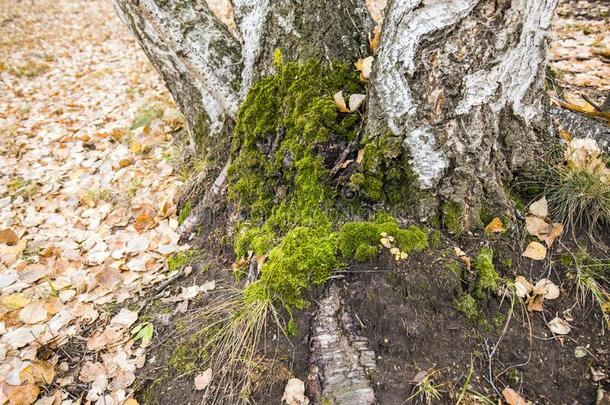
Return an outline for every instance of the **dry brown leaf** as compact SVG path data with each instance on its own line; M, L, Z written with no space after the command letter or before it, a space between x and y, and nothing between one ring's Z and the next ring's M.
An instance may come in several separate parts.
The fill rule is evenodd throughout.
M262 268L267 258L267 255L258 255L257 257L256 255L257 269L260 271Z
M533 215L538 216L536 217L546 218L548 215L548 204L545 195L538 200L532 203L529 208L529 212Z
M534 287L525 277L521 276L517 276L515 279L515 285L517 292L518 296L522 297L520 298L524 298L531 292L532 292Z
M287 383L281 401L286 403L288 405L307 405L309 401L304 395L305 387L304 382L299 379L295 378L291 378Z
M344 96L342 91L338 91L338 92L334 94L333 98L337 107L340 112L349 113L350 111L345 102Z
M40 390L37 385L33 384L24 384L26 385L14 386L9 386L7 390L7 397L9 404L14 405L27 405L31 404L35 402L40 392Z
M93 382L97 377L98 375L105 374L105 369L103 364L97 362L85 361L82 366L78 377L80 381L87 383Z
M547 235L551 230L551 226L543 219L539 217L531 215L525 217L526 223L526 229L529 234L540 238L542 234L543 235Z
M121 273L119 270L113 268L107 267L95 275L95 279L98 283L100 285L108 290L111 290L123 280Z
M505 387L502 393L503 396L508 405L526 405L527 401L520 395L510 387Z
M372 65L374 58L373 56L369 56L363 59L362 58L358 59L355 63L355 67L360 71L360 77L362 81L368 81L370 74L372 70Z
M373 54L374 55L376 54L377 50L380 40L381 32L381 28L380 24L378 24L374 27L373 36L370 41L370 47Z
M364 156L364 149L360 149L357 154L356 162L357 164L361 164L363 162Z
M57 247L50 245L41 250L39 254L43 257L48 258L54 256L58 256L60 253L60 249Z
M551 331L556 334L560 335L564 335L568 334L571 330L571 328L569 324L564 320L558 317L553 318L550 322L549 320L548 326Z
M522 256L529 258L533 260L543 260L546 256L546 247L540 243L535 241L531 241L527 246L525 250L522 254Z
M485 228L485 232L490 233L501 233L506 231L506 229L503 224L500 218L496 217L492 219L492 220Z
M545 277L537 282L533 289L534 293L542 295L546 299L553 300L559 297L560 293L558 286L556 285L550 280Z
M199 374L194 378L194 383L196 391L197 390L203 390L208 387L212 379L212 369L208 367L203 373Z
M457 257L465 264L467 269L470 270L471 266L471 259L458 247L454 247L454 251Z
M27 324L35 324L46 320L48 315L48 314L43 301L37 301L31 303L27 305L20 311L19 315L19 319L23 322Z
M123 405L139 405L138 401L135 399L133 398L131 398L127 400Z
M540 236L538 237L542 240L550 247L554 242L563 232L564 228L563 224L559 223L553 223L550 227L550 231L546 234Z
M6 244L10 246L12 246L16 245L19 241L19 237L18 236L13 230L9 229L2 229L4 230L0 230L0 244Z
M124 159L120 159L118 162L120 168L124 168L129 166L132 164L132 160L128 158L122 158Z
M150 212L146 212L142 214L138 216L137 216L134 224L134 228L140 233L141 233L146 230L152 228L155 224L155 220L154 213L152 216Z
M367 97L363 94L351 94L349 98L348 103L349 107L349 111L352 112L356 111L359 108L366 98Z
M55 372L53 364L43 361L37 360L33 360L31 364L24 368L19 374L21 381L27 383L35 384L39 383L47 385L52 383L55 376Z
M543 295L537 295L532 296L528 299L527 303L527 307L528 311L533 312L533 311L540 312L543 310L543 302L544 298Z

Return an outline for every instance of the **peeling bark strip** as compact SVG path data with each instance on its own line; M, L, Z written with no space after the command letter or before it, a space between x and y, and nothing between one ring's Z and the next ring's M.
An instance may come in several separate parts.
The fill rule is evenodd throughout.
M310 374L308 380L308 393L311 398L316 401L328 400L331 404L342 405L361 405L372 404L376 402L375 395L367 374L376 368L375 354L368 346L368 339L359 335L357 328L350 314L345 309L340 289L336 284L332 283L319 303L319 308L312 324L310 346Z
M374 26L364 0L233 0L234 14L237 28L242 37L244 62L242 89L241 94L245 95L251 84L259 78L274 73L274 53L277 49L281 50L284 61L303 61L311 58L330 62L340 60L352 63L359 57L368 55L368 35Z
M438 192L444 198L473 205L486 192L500 194L501 177L509 178L514 171L534 161L538 146L550 130L543 84L548 34L557 0L453 0L449 1L395 0L388 4L378 57L373 70L369 115L369 133L378 134L388 127L394 134L402 137L422 189L431 189L440 185Z
M180 108L186 117L193 145L202 144L200 137L207 136L214 138L226 134L228 121L235 118L239 100L238 96L241 68L241 52L240 45L202 0L113 0L114 5L120 17L135 35L139 43L155 67L159 71Z

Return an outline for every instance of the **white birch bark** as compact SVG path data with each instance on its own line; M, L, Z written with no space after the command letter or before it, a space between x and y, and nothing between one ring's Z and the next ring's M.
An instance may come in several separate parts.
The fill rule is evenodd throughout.
M387 7L379 53L373 69L369 110L368 134L377 135L387 129L403 139L404 150L411 158L412 167L418 178L420 189L429 190L445 199L475 207L485 195L500 196L503 181L510 180L514 172L536 161L535 153L550 131L544 83L548 35L557 0L408 0L390 2Z

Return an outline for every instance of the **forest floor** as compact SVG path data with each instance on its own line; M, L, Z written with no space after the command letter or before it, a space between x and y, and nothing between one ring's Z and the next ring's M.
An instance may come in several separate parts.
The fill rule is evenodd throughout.
M181 118L164 85L125 27L121 24L107 0L0 0L0 404L61 403L136 404L136 397L142 403L197 403L202 396L194 386L206 377L205 369L179 340L192 330L178 320L197 311L210 295L232 286L226 273L199 265L201 260L188 245L179 245L179 219L174 202L189 174L180 161ZM593 404L599 390L608 389L608 337L597 309L589 303L577 302L567 263L560 259L576 248L567 242L547 262L535 264L507 249L498 249L497 262L515 261L502 275L522 275L533 281L550 275L561 288L561 297L530 318L503 302L485 309L490 317L510 314L519 320L502 335L501 353L492 354L499 330L484 331L453 310L450 298L424 298L444 289L452 281L433 273L433 267L447 258L430 252L415 255L395 270L405 276L392 280L364 271L350 280L350 304L368 326L364 331L379 355L379 373L374 377L382 404L401 403L415 393L413 379L423 369L433 374L446 401L460 394L469 371L477 367L470 384L484 397L498 398L501 389L484 381L488 363L496 355L501 365L488 372L500 375L526 398L540 403ZM610 89L610 9L604 1L561 2L554 27L550 64L571 103L584 105L583 93L599 104ZM285 381L293 374L305 380L306 358L275 369L278 388L269 392L266 403L279 403ZM573 332L561 338L548 331L548 322L558 314L571 322ZM459 241L461 248L473 256L480 246L480 238L469 236ZM226 1L214 1L214 9L230 25L231 14ZM412 290L396 302L385 301L397 287ZM375 268L394 267L391 257L381 256ZM415 316L418 311L434 315L435 321L427 323ZM412 326L406 333L393 326L396 319ZM373 1L370 6L378 19L383 2ZM440 252L453 248L448 240L442 240ZM397 364L405 355L413 358L409 364ZM373 289L380 295L374 302L368 298ZM304 348L300 339L292 339L297 350ZM509 245L515 241L498 238L498 244ZM436 291L425 283L435 278ZM423 271L408 275L414 266ZM305 313L299 326L306 329Z

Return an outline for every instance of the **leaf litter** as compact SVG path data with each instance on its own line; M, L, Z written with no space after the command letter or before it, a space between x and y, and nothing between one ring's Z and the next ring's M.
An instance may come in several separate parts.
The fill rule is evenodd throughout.
M178 246L178 223L174 198L182 183L171 166L171 136L182 125L179 112L142 51L116 17L109 2L58 1L42 0L36 4L4 2L0 32L3 42L0 52L0 142L0 338L0 403L81 403L69 395L68 388L77 383L85 385L84 403L138 404L132 397L136 370L145 364L145 347L151 344L155 330L152 322L138 322L138 313L126 307L126 299L136 299L149 287L168 279L166 257L188 246ZM96 355L84 358L80 364L69 365L57 352L72 339L79 339L98 320L100 327L84 340L87 350ZM197 287L197 294L216 288L212 281ZM118 304L117 311L109 316L103 308L108 303ZM40 10L53 14L53 18L40 18Z

